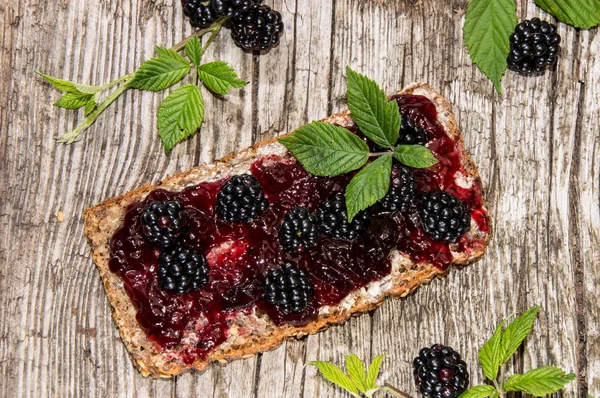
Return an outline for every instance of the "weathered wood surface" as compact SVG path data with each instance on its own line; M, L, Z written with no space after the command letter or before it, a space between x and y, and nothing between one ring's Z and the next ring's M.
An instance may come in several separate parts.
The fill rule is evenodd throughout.
M441 341L459 349L469 361L473 382L483 381L476 360L478 348L501 318L539 303L543 309L534 332L511 365L516 372L551 363L578 374L578 382L568 386L561 396L600 396L600 174L600 35L597 29L581 32L560 24L564 50L556 73L533 79L507 74L502 98L470 62L461 40L466 1L398 0L267 0L283 13L287 32L279 47L261 58L239 52L225 34L211 47L205 59L220 58L232 63L252 84L222 99L207 98L208 118L201 134L175 149L168 159L156 135L155 112L162 96L131 91L101 118L80 142L68 147L55 143L54 137L74 127L82 116L51 107L59 94L33 74L37 70L82 82L105 83L132 70L152 54L155 44L172 45L190 33L177 0L45 2L1 1L0 7L0 396L165 397L348 397L316 376L315 368L303 366L312 359L338 362L351 351L368 360L380 353L388 353L381 378L414 394L409 362L421 346ZM391 92L412 82L429 82L452 102L470 152L480 168L496 229L485 259L421 289L408 299L389 301L373 313L260 356L167 381L144 379L135 371L113 325L108 304L82 232L82 211L94 203L202 162L206 162L344 108L344 68L347 64L371 76ZM519 3L519 17L544 16L531 0Z

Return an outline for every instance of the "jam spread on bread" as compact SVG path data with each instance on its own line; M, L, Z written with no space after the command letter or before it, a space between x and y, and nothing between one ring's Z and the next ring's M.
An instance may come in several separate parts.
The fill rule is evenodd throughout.
M163 348L172 348L185 342L185 352L181 354L183 361L189 364L205 357L227 339L230 321L240 312L249 313L255 309L265 314L276 324L303 325L318 318L319 307L337 305L351 292L391 273L390 251L396 249L417 263L428 262L444 271L453 261L452 251L467 252L478 248L484 243L466 233L455 244L442 240L435 240L424 230L418 207L418 198L408 212L371 212L368 225L361 234L353 239L338 238L322 234L310 248L294 251L284 250L278 237L285 216L298 206L315 212L324 201L345 189L353 174L329 178L312 176L292 157L264 156L255 161L251 166L252 184L258 184L268 202L242 222L229 222L220 218L216 209L219 192L228 179L201 183L178 192L157 189L149 194L143 201L129 206L123 226L111 239L110 270L122 278L124 286L136 309L138 322L152 340ZM451 194L464 203L479 231L486 233L488 229L488 218L482 203L480 182L477 178L467 183L456 178L465 173L455 142L444 132L433 103L423 96L396 95L402 115L426 131L429 140L426 145L440 162L429 169L414 169L417 195L439 190ZM158 279L159 261L163 248L153 244L144 233L141 216L152 204L158 202L180 202L185 213L185 232L180 243L188 250L188 257L202 255L209 268L208 281L196 290L181 294L161 287ZM291 268L302 270L303 285L310 282L310 295L303 296L302 306L286 306L297 310L283 310L265 297L265 277L288 262ZM294 288L294 282L286 282L290 289ZM360 135L356 128L348 128L354 132Z

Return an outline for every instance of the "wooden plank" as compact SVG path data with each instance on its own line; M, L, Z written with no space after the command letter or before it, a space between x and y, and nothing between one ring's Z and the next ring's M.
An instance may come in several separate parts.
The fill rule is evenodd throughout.
M600 35L597 29L591 31L583 31L578 34L582 44L579 57L580 63L575 66L580 84L580 109L573 139L573 155L571 173L569 177L569 200L571 204L569 218L574 233L570 235L571 260L575 265L575 291L578 305L577 312L579 369L578 367L579 396L600 396L600 329L600 301L597 293L600 282L600 180L600 115L600 60L597 54L600 49Z
M539 303L544 308L533 334L510 367L518 371L552 363L578 373L579 385L570 384L562 396L600 395L600 301L597 296L599 247L600 155L600 36L597 30L578 32L561 24L563 52L557 73L529 80L509 73L504 82L505 97L498 97L485 77L472 65L462 43L462 24L467 0L444 3L382 0L371 2L329 0L316 7L308 0L275 0L270 3L283 12L287 31L279 48L260 58L238 51L224 32L207 53L206 59L224 59L252 84L221 99L206 95L207 118L202 134L177 147L169 158L164 156L155 129L156 110L164 94L129 92L87 132L83 141L69 147L56 144L52 138L73 128L82 116L50 107L59 95L32 75L36 69L81 82L104 83L133 70L140 62L152 56L155 44L172 45L191 32L183 19L178 0L156 2L110 1L99 3L84 1L57 8L40 1L0 5L0 229L0 396L279 397L349 396L317 376L314 367L303 367L310 360L329 360L341 365L349 351L368 361L381 352L388 352L382 378L414 394L410 362L419 347L440 341L455 346L469 362L473 382L482 382L475 351L501 318ZM345 64L375 78L389 92L415 81L428 81L452 102L470 152L480 168L495 225L494 238L485 260L421 289L408 300L388 301L379 310L307 339L287 343L284 348L223 367L214 366L202 374L188 373L172 381L143 379L135 370L113 324L106 297L81 232L81 212L91 204L204 161L208 161L344 108ZM520 17L544 16L531 0L519 6Z

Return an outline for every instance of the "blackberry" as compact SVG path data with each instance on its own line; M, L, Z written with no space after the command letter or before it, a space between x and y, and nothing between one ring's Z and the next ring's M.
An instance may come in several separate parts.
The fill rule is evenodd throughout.
M450 347L444 346L439 344L435 344L429 348L420 349L419 356L413 360L413 373L416 384L423 397L442 398L453 398L459 396L467 387L469 383L469 376L466 363L461 358L460 354L455 351Z
M309 279L306 271L297 267L293 262L285 262L280 269L272 270L266 277L264 282L265 294L267 301L276 306L285 314L301 311L309 305L314 293L314 286Z
M284 27L280 13L265 5L253 4L246 10L241 12L232 18L231 25L232 37L236 45L247 51L266 51L278 44L280 37L283 33Z
M401 126L398 138L395 145L423 145L427 143L430 139L430 137L426 130L417 125L415 121L407 117L402 117ZM390 149L388 148L384 148L374 144L373 152L380 152L385 151Z
M142 226L142 231L144 235L151 243L162 248L165 248L173 245L180 240L187 226L187 219L185 211L183 211L183 205L179 200L173 201L155 201L141 214L140 218Z
M300 207L295 207L289 212L285 216L279 232L279 239L282 246L287 252L301 252L314 246L319 236L319 231L318 220L315 214L311 213L309 209Z
M358 213L353 219L351 223L348 223L346 204L344 195L341 192L323 202L317 212L322 232L335 238L342 238L353 239L366 230L372 218L370 211L366 210Z
M414 174L408 169L398 165L393 166L391 176L390 187L388 192L385 197L380 200L380 204L384 210L404 212L408 211L413 202L416 189L416 180Z
M252 5L256 4L260 4L263 0L212 0L211 5L215 13L219 17L224 17L231 18L236 16L245 11L249 10Z
M204 4L202 0L182 0L184 15L189 18L192 27L197 28L207 28L214 22L218 19L217 15L211 4Z
M416 144L423 145L430 140L429 134L422 128L416 124L414 120L407 117L402 118L400 133L399 131L399 137L396 145L414 145Z
M509 69L522 75L528 76L541 75L547 68L551 68L556 64L560 50L559 44L562 38L556 33L557 29L556 26L538 18L535 18L519 23L510 37L510 51L507 60Z
M453 195L442 191L435 191L423 196L421 206L421 218L425 232L435 240L456 243L462 235L470 229L470 224L471 216L464 202L460 200Z
M217 196L217 200L216 209L220 219L229 222L247 222L251 221L267 209L269 204L261 187L255 177L247 175L239 175L231 177L222 187Z
M180 246L176 246L175 248L162 251L159 257L159 265L158 274L160 287L166 290L182 294L198 290L202 286L208 282L210 270L204 255L186 247Z

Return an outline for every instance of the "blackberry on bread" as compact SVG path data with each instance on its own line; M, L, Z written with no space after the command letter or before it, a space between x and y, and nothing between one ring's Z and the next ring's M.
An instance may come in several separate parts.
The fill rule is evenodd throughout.
M92 207L85 212L85 232L92 249L92 255L103 281L121 337L137 367L143 375L158 377L171 377L191 368L204 371L212 362L226 363L231 360L243 358L278 347L287 339L318 332L333 324L343 323L353 315L369 311L380 305L387 296L404 297L421 285L446 274L451 268L436 266L433 255L416 260L403 250L392 249L386 257L389 265L387 274L349 292L336 304L326 305L326 297L323 292L325 282L313 274L314 270L307 272L307 277L315 286L312 304L317 310L308 322L299 324L292 322L276 323L267 308L256 306L237 312L225 321L226 325L219 323L211 325L207 319L200 318L196 324L229 328L223 339L216 341L215 348L203 357L196 357L191 362L185 354L195 349L198 339L195 329L187 330L186 339L175 345L160 345L154 336L149 335L136 317L136 308L125 287L122 278L110 269L113 236L122 228L130 207L141 202L158 189L170 192L181 192L196 184L205 183L212 184L236 175L247 174L258 159L278 158L285 164L295 161L284 147L275 140L270 140L208 165L202 165L164 180L157 186L145 186ZM455 144L454 152L460 163L454 179L466 190L470 191L479 204L478 222L472 221L470 228L465 234L470 244L460 245L435 241L435 250L443 246L447 251L448 265L467 264L480 258L483 254L490 235L478 171L465 151L463 141L448 102L428 85L412 85L400 93L426 99L436 108L436 121L443 130L446 138ZM235 268L235 261L247 252L236 250L245 247L245 242L233 241L214 252L207 253L208 248L198 247L209 263L212 276L214 261L222 261L221 273L224 279L218 282L244 293L258 294L263 288L252 283L249 275ZM332 240L335 249L348 248L358 253L366 244L360 236L353 240ZM354 126L349 113L345 111L324 120L345 127ZM298 263L299 268L310 267L309 259L316 254L313 250L305 251L302 264ZM274 204L256 222L270 217L277 210ZM245 224L234 223L227 227L232 230L242 228ZM199 229L207 216L203 214L194 228ZM313 209L318 208L318 197L314 195L305 200L315 200ZM424 234L407 229L406 233L419 237ZM393 224L405 216L399 215L387 224ZM335 267L336 264L323 264L319 267ZM407 235L399 234L398 240L407 239ZM278 228L271 232L277 239ZM184 241L189 244L190 236L185 236ZM340 261L334 255L330 261ZM202 290L188 294L201 294ZM322 201L330 195L323 194Z

